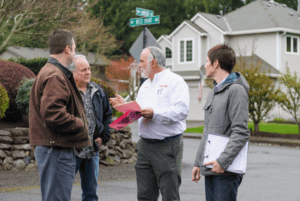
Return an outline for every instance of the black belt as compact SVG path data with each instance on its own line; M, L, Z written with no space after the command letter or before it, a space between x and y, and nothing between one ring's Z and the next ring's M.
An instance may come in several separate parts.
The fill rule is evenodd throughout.
M177 138L183 135L181 134L179 134L174 136L163 138L165 139L153 139L141 138L144 140L149 143L153 144L162 142L166 142Z

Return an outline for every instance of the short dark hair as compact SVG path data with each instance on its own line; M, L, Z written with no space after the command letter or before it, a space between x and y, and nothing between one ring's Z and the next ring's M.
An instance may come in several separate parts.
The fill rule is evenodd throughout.
M72 50L72 45L73 43L72 38L73 40L73 35L69 32L65 30L59 29L55 30L50 34L48 39L49 49L50 54L59 54L63 52L66 47L67 46L69 45Z
M208 56L212 65L217 59L219 63L221 68L222 69L230 73L234 67L236 63L236 58L234 50L229 46L226 44L220 44L215 46L208 51Z

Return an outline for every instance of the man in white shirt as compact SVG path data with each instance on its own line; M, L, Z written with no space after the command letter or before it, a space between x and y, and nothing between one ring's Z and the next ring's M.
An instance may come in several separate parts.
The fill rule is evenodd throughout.
M189 111L189 88L183 78L167 69L165 69L166 59L162 50L156 47L146 47L143 51L140 57L140 62L139 67L141 68L142 76L148 78L140 87L136 101L140 105L142 109L141 113L143 117L140 118L138 124L138 133L140 139L137 145L137 161L135 165L138 192L137 193L138 200L146 200L157 201L159 196L159 191L161 192L163 201L174 201L180 200L179 189L181 182L181 168L183 148L183 139L182 134L186 129L186 124L185 120ZM123 98L116 93L116 98L111 98L110 102L113 106L124 103Z

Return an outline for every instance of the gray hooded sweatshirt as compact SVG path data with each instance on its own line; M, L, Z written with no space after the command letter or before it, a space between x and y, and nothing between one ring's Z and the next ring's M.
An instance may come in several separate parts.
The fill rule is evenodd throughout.
M236 173L227 172L226 169L233 161L250 137L250 132L248 128L248 109L249 101L248 97L249 85L243 75L237 72L234 72L229 75L221 86L217 88L213 88L208 95L206 103L203 108L205 111L205 122L203 134L197 154L194 166L200 168L201 175L207 176L208 175L221 175L216 173L212 173L210 168L203 166L205 147L208 133L215 134L224 135L229 137L229 141L224 151L217 160L220 166L226 170L222 175L232 175Z

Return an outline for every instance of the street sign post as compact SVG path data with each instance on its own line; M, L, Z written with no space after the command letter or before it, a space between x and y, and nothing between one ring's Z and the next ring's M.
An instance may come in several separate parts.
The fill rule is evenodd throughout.
M137 16L141 16L143 18L134 18L130 19L130 27L140 26L143 25L143 30L139 37L138 38L132 46L129 51L136 61L139 62L140 55L142 51L145 47L150 45L152 46L156 46L160 48L161 48L154 37L151 33L146 27L146 25L160 24L160 16L153 16L154 12L150 10L139 8L137 6L136 10L136 14ZM141 85L145 80L145 78L141 78L140 83Z
M152 17L154 13L153 11L145 9L139 8L137 6L136 11L136 15L144 17Z

